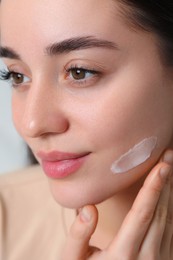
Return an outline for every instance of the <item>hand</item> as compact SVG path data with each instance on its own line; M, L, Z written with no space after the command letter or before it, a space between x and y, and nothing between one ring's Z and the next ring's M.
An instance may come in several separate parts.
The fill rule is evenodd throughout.
M131 209L124 220L122 226L109 247L104 250L89 247L89 241L91 236L94 232L98 221L98 213L95 206L88 206L84 207L77 217L71 228L63 255L62 260L133 260L173 260L173 194L171 185L173 161L173 152L169 150L164 155L156 166L151 171L146 179L144 184L137 196Z

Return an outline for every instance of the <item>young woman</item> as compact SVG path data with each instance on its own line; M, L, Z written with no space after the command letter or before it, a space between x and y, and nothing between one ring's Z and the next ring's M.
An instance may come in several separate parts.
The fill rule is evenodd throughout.
M172 243L173 229L172 219L173 205L171 186L171 177L173 161L173 116L173 56L173 6L170 1L160 0L153 1L103 0L50 0L1 0L1 42L0 54L8 68L1 72L1 78L9 80L13 88L13 118L17 130L29 145L47 177L51 192L58 206L70 208L78 214L63 246L58 246L58 259L83 260L90 259L94 260L147 259L160 259L169 260L173 259L173 247Z

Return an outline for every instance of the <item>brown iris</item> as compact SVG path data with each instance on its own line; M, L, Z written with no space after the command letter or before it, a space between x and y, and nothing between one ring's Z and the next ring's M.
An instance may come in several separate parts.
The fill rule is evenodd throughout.
M85 79L86 75L86 71L82 69L72 69L71 72L72 77L76 80L81 80Z
M11 75L12 81L13 79L14 84L22 84L24 80L24 76L22 74L18 73L12 73Z

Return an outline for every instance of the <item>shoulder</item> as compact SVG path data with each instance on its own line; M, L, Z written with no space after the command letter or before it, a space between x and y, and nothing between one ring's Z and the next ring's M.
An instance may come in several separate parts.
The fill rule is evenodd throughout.
M6 173L0 175L0 190L3 189L9 188L10 185L10 187L14 187L17 185L30 184L36 181L36 182L41 181L45 181L45 179L43 175L43 173L40 166L38 165L30 166L17 171Z
M8 255L7 259L14 259L14 254L17 259L36 259L44 253L44 259L56 259L59 255L62 244L66 236L64 226L63 214L64 210L59 204L55 202L50 192L46 176L43 173L40 166L33 166L19 171L6 174L0 176L0 252L3 252ZM4 252L3 248L7 248ZM55 239L52 241L52 236Z
M28 167L19 171L8 173L0 176L0 200L7 212L13 213L13 209L16 213L17 210L28 211L29 208L35 212L45 210L46 206L50 208L51 207L57 211L61 210L61 206L56 203L52 197L49 188L46 176L43 173L40 166L34 166Z
M32 207L37 203L38 203L42 206L43 202L51 203L49 202L55 203L50 193L48 185L47 180L41 169L41 167L37 165L38 166L34 166L28 167L19 171L8 173L0 176L0 199L4 204L5 202L7 209L9 206L11 211L11 205L13 205L13 201L15 200L16 208L19 207L27 205L32 205Z

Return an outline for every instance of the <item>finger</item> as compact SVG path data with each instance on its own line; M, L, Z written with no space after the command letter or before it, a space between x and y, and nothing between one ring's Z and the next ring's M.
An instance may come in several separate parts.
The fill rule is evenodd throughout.
M140 251L140 255L143 256L143 260L144 259L150 256L150 258L152 253L153 258L157 259L161 252L161 243L163 239L163 235L165 230L167 218L168 208L170 193L170 180L168 180L165 184L165 185L162 191L156 208L153 218L146 235L141 247Z
M167 219L169 232L168 233L168 238L166 237L167 242L168 240L169 249L168 247L170 254L170 259L173 259L173 177L171 180L171 189L170 204L169 204L170 206L168 210L168 217Z
M173 190L171 186L170 191L170 195L169 199L168 210L166 219L166 223L164 232L161 244L160 255L165 257L170 253L172 249L171 248L171 243L173 232Z
M172 211L171 198L171 177L165 184L165 185L159 199L151 224L148 231L146 235L140 251L140 254L146 257L149 252L151 252L156 255L158 254L162 254L166 257L165 252L170 252L170 248L171 239L170 234L172 234L172 227L170 227L169 215ZM167 150L161 160L162 161L168 164L173 166L173 151L171 150Z
M170 194L169 199L168 210L167 214L165 230L164 232L162 241L161 246L161 257L165 258L166 260L166 256L169 254L170 255L172 250L173 250L171 243L173 234L173 178L171 175L170 186ZM168 164L173 165L173 152L172 150L168 150L165 155L163 160L168 163Z
M152 219L162 190L167 179L170 174L171 166L164 163L165 162L161 162L154 167L148 176L143 186L139 192L132 207L124 221L119 232L114 240L110 246L109 250L119 252L121 256L124 251L128 257L135 258L139 251L139 249Z
M98 214L97 210L95 206L85 206L80 212L72 226L64 249L63 256L62 260L78 260L78 259L82 260L86 260L89 250L89 241L91 236L95 230L97 224L98 218Z
M170 259L173 259L173 237L172 237L170 251Z

